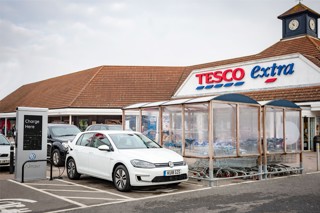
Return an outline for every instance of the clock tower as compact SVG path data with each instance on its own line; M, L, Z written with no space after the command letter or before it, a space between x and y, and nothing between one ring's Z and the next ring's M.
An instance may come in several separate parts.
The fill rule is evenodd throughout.
M318 19L320 16L318 13L312 10L306 6L299 2L298 4L281 15L277 17L282 20L282 37L283 39L290 38L303 35L307 35L312 36L318 38Z

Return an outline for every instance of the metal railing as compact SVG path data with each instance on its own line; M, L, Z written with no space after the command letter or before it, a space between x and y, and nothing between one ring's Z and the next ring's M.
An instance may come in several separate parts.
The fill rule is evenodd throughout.
M36 162L38 162L45 161L50 163L50 180L53 180L52 176L52 172L53 168L52 161L50 159L47 159L43 160L29 160L24 162L22 166L22 174L21 183L24 183L24 168L27 163Z

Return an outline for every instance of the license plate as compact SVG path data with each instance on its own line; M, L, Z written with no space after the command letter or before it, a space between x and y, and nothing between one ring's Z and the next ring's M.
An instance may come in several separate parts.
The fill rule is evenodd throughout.
M164 172L164 176L167 176L180 175L181 170L165 170Z

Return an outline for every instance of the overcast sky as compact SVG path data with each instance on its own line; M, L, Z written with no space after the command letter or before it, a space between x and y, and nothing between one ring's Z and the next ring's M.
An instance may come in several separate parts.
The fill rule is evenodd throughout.
M168 66L183 66L199 64L249 55L258 53L280 40L282 36L282 22L276 17L299 3L297 0L116 0L0 0L0 99L26 84L103 65L137 65ZM303 4L320 13L320 0L303 0Z

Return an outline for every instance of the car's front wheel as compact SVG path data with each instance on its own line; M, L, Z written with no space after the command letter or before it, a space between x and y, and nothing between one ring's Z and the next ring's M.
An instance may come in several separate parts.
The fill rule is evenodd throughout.
M58 149L54 149L52 153L52 161L53 165L57 167L62 165L63 164L61 155L59 150Z
M114 184L117 189L118 190L123 192L131 190L130 179L129 173L127 169L124 165L118 165L115 170L113 174L113 180Z
M75 180L80 178L81 174L78 173L77 170L76 164L73 158L69 158L71 159L68 159L67 164L67 175L69 179Z

